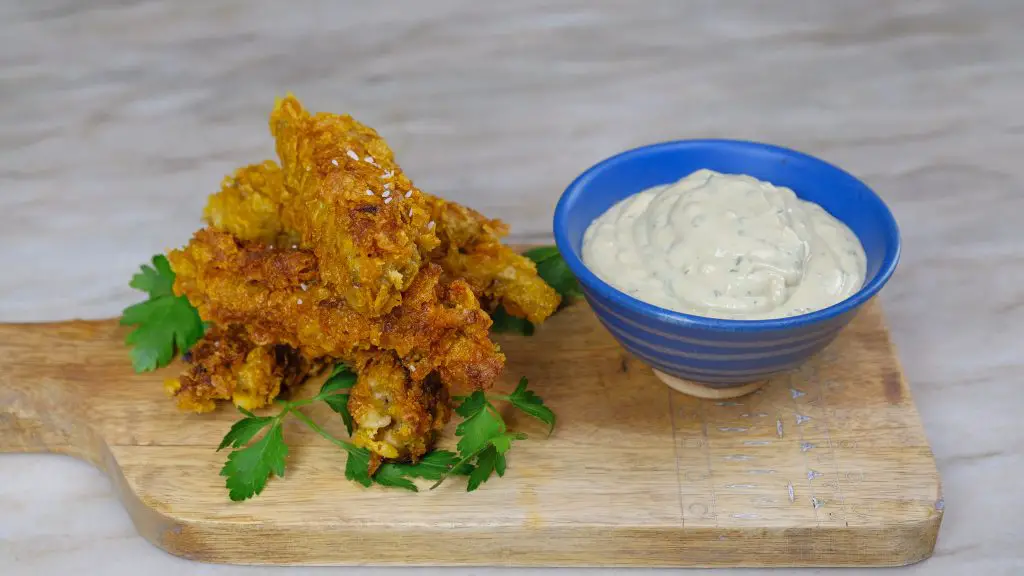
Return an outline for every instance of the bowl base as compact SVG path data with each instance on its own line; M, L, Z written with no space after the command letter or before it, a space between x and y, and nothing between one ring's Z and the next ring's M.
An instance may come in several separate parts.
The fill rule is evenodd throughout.
M657 370L653 370L656 376L664 383L675 390L687 395L703 399L719 400L740 397L757 391L766 384L768 380L761 380L737 386L724 387L718 388L692 381L683 379L666 374Z

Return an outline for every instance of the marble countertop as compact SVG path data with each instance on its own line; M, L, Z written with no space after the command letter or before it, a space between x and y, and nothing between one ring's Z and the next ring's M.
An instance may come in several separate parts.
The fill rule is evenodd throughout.
M904 260L881 297L943 478L946 512L934 558L897 572L1010 574L1024 572L1024 427L1021 423L1024 325L1024 120L1021 103L1024 86L1024 9L1014 0L820 2L816 0L740 2L653 0L635 4L608 0L485 2L454 0L396 3L155 0L42 0L0 4L0 322L109 317L137 298L125 284L137 266L155 252L182 243L195 227L206 196L232 168L273 154L265 120L275 97L291 90L312 109L350 112L387 136L403 166L422 188L459 200L511 222L514 240L548 240L552 208L563 187L585 167L626 147L678 137L740 137L794 146L833 161L863 178L889 202L903 229ZM137 574L335 574L344 569L275 569L204 565L171 557L138 538L106 478L88 465L55 455L0 455L0 574L68 573ZM430 570L388 569L372 573L419 574Z

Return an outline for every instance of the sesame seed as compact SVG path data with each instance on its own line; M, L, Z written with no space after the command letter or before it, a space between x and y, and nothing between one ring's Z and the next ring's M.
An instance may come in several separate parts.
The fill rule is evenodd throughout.
M411 218L413 214L413 210L414 209L410 208L409 213L409 217Z
M384 203L386 204L391 203L389 202L393 199L391 198L386 198Z
M296 244L294 244L290 247L293 249L297 249L298 247L298 245Z
M303 301L300 297L300 299L297 299L297 304L301 305L302 303L303 305Z
M331 162L334 166L338 166L339 164L337 160L338 159L332 159Z
M410 190L405 194L405 198L410 198L412 194L412 191Z
M375 195L374 194L374 192L372 190L368 189L366 191L366 195L371 196Z
M382 194L382 197L387 198L390 196L390 191L386 189L385 189Z
M301 283L300 286L301 290L305 291L308 290L308 285L304 283Z
M435 227L435 223L434 221L430 221L428 224L428 229L431 230Z
M372 165L376 163L375 162L374 159L370 156L366 156L363 160L368 163Z
M350 158L351 158L355 160L359 160L359 158L357 154L353 151L348 149L347 154Z
M415 366L410 365L409 367L409 371L411 372L415 372Z

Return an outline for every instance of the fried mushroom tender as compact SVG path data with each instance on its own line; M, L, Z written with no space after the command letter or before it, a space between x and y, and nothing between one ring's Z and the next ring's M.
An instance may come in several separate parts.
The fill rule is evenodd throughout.
M297 348L300 342L297 334L299 330L300 308L304 308L304 292L317 278L317 258L307 251L278 249L258 242L243 242L229 234L205 228L198 230L185 248L168 252L168 259L175 274L175 294L186 296L205 321L220 325L243 325L251 341L259 345L282 344ZM324 354L308 354L309 358Z
M352 439L355 445L366 448L373 454L370 467L372 473L383 459L416 462L431 449L451 417L451 403L447 389L436 375L420 380L413 379L393 352L377 351L357 353L349 363L358 376L350 396L348 407L356 426Z
M317 259L311 252L236 240L232 235L206 228L198 231L184 249L173 251L167 256L176 275L175 294L186 296L205 321L221 325L244 325L249 338L258 345L283 344L296 348L307 358L345 358L356 352L378 348L395 352L417 382L436 370L446 384L463 389L485 389L493 385L503 369L505 357L489 337L491 318L482 310L469 285L460 279L441 283L441 267L427 263L402 295L401 304L383 317L371 318L353 309L344 298L339 297L317 276Z
M243 240L261 241L270 244L276 243L289 244L297 241L294 231L286 229L281 219L281 210L284 205L290 204L293 200L284 185L284 173L275 162L268 160L261 163L243 167L223 179L220 191L210 196L203 212L203 219L213 228L230 233Z
M538 275L536 266L532 260L515 252L500 241L508 232L508 226L500 220L487 218L478 212L467 207L432 196L426 198L441 243L431 256L431 260L441 265L448 276L465 280L488 309L494 310L500 303L509 314L539 324L555 312L562 301L560 295Z
M178 377L165 381L165 391L176 400L180 410L201 413L215 410L217 401L225 400L245 409L254 410L270 404L284 388L296 385L305 379L317 364L305 359L294 349L285 346L255 345L247 337L243 328L235 326L225 328L213 325L185 356L186 367Z
M428 226L429 216L421 193L401 170L383 139L374 131L346 115L323 113L310 115L293 95L277 101L270 118L270 127L284 174L284 185L294 199L281 205L281 221L285 229L295 231L302 247L312 250L319 260L321 279L342 294L352 309L372 317L384 315L400 303L401 293L411 285L423 262L422 254L437 245L436 235Z
M559 294L538 276L534 263L500 242L509 232L505 222L488 218L467 207L419 191L403 173L386 141L374 130L348 116L325 113L310 115L292 94L277 102L269 122L283 170L271 161L241 169L223 183L221 192L210 197L205 213L211 226L246 240L260 240L270 243L300 242L320 257L323 279L346 288L344 293L352 308L374 315L390 310L400 299L399 293L408 286L422 257L442 265L448 277L465 279L489 311L502 304L509 313L538 324L555 312L561 301Z
M490 388L500 375L504 367L505 357L490 339L491 318L481 307L469 285L461 279L442 282L442 269L434 264L427 264L404 295L402 305L383 319L378 346L396 351L415 379L419 379L436 370L445 384L458 391Z

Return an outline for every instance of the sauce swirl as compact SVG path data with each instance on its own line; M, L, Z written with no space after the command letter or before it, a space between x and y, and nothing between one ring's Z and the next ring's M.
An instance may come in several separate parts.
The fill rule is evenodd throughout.
M620 201L591 223L583 238L583 259L586 266L608 284L644 302L679 312L711 318L750 320L789 317L822 309L844 300L860 289L866 277L866 255L855 233L817 204L798 198L791 189L770 184L747 175L727 174L701 169L672 184L655 186Z

